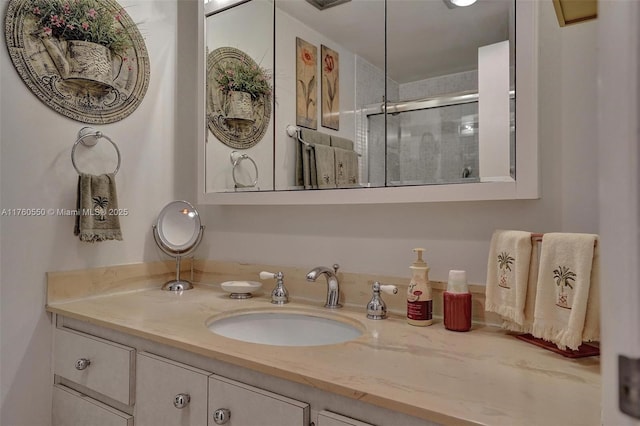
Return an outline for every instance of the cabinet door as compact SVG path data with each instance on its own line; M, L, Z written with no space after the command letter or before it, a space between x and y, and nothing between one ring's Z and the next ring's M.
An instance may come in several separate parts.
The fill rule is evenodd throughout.
M138 353L137 358L137 379L135 416L136 426L202 426L207 424L207 395L208 389L207 380L210 373L176 362L147 353Z
M53 426L86 426L90 425L111 426L133 426L133 420L132 416L114 409L75 391L60 385L53 385L52 423Z
M327 411L321 411L318 416L317 426L374 426L371 424L360 421L341 415Z
M209 379L209 417L208 426L214 426L225 423L229 426L307 426L309 422L309 404L295 400L213 374ZM216 422L215 418L217 410L227 410L229 420Z

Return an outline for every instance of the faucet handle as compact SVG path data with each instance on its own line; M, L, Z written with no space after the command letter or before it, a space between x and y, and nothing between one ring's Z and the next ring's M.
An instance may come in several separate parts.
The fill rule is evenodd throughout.
M276 273L263 271L259 273L260 279L277 279L276 286L271 293L271 303L280 305L288 303L288 292L284 284L284 275L281 271Z
M378 284L379 290L391 295L399 293L398 292L398 290L396 286L391 284L382 284L378 282L375 282L374 285L375 287L375 284Z
M372 284L373 293L372 298L367 305L367 319L379 320L387 318L387 311L385 303L380 296L380 291L390 294L397 294L398 290L396 286L391 284L382 284L377 281Z
M336 263L332 265L332 267L334 271L335 274L337 274L338 270L340 267L340 265Z
M275 279L277 278L277 274L275 273L265 271L261 271L259 274L260 279Z

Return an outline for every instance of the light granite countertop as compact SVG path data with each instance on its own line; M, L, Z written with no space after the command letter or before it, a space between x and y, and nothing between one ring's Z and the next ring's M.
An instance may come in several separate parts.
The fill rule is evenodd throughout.
M312 305L295 302L282 306L271 305L267 296L243 300L232 300L216 286L196 285L195 289L176 294L155 288L143 288L67 301L49 303L47 311L133 335L257 371L442 424L527 425L600 425L600 357L572 360L525 343L495 327L475 325L469 333L457 333L446 330L440 321L429 327L409 326L402 317L392 315L388 320L375 321L366 319L364 310L343 309L335 311L321 308L322 302ZM361 337L345 343L311 347L281 347L248 343L212 334L205 325L215 316L228 315L234 311L265 310L300 310L357 323L365 330Z

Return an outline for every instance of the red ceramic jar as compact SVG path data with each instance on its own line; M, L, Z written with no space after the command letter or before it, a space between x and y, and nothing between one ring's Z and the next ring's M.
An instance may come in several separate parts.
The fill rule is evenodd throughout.
M443 305L444 311L444 324L446 329L454 331L469 331L471 327L472 297L470 293L452 293L445 291L443 297L444 301Z

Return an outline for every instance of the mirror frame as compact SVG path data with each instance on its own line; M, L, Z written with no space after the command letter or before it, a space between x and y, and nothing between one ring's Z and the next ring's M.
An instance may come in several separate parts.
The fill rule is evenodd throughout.
M205 87L206 68L204 31L205 23L204 3L200 0L198 14L198 65L197 69L198 93L198 130L197 135L198 151L198 203L220 205L303 205L400 203L532 199L540 198L540 184L538 136L538 34L539 1L516 0L516 180L508 179L501 182L482 182L415 186L312 190L274 190L255 192L219 193L205 192L206 100Z

